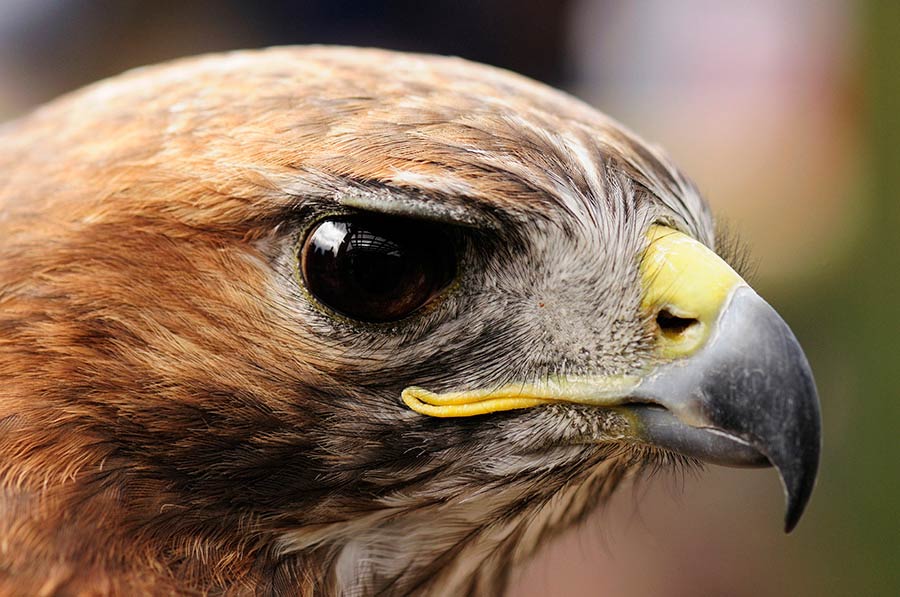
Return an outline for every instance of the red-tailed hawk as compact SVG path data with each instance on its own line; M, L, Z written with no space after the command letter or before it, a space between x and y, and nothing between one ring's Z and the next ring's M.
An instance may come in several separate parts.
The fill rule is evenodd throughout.
M455 59L356 49L311 47L230 53L137 70L75 92L0 130L0 594L278 594L499 594L509 573L552 533L576 522L608 496L622 479L647 469L705 461L741 465L774 464L788 493L787 527L795 525L812 488L819 455L819 417L815 387L804 355L787 326L723 259L710 211L693 187L662 154L595 110L559 92L507 72Z

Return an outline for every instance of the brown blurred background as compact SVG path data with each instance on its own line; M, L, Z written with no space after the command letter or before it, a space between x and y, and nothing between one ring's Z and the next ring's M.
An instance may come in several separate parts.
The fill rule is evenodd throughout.
M512 596L757 596L900 595L900 273L900 3L889 0L760 0L733 3L716 0L390 0L200 1L0 0L0 120L10 119L59 94L135 66L200 52L281 44L336 43L453 54L508 68L569 90L666 148L697 182L715 208L753 248L757 264L756 287L784 314L805 346L817 376L824 411L825 443L819 482L805 518L792 536L781 535L781 491L774 471L737 471L712 467L700 476L662 476L621 491L611 506L551 544L515 579Z

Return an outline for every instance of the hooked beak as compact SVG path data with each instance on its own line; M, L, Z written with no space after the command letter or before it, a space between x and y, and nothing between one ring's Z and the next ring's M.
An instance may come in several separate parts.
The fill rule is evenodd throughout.
M735 289L706 344L689 358L665 363L644 378L631 393L632 397L659 405L662 409L644 407L634 409L648 442L714 463L736 466L757 466L771 463L780 473L787 499L785 529L789 532L797 523L812 492L818 466L820 443L820 415L816 389L809 365L794 335L773 308L747 286Z
M654 225L649 232L649 245L640 261L644 293L642 309L657 320L658 363L639 375L570 377L547 379L537 383L508 385L500 388L438 394L416 387L406 388L401 396L408 407L422 414L441 417L468 416L561 402L625 408L632 422L632 438L713 463L734 466L774 466L779 472L786 494L785 531L790 532L798 522L813 489L818 466L820 446L820 415L816 388L808 362L793 333L781 317L722 260L702 244L670 228Z

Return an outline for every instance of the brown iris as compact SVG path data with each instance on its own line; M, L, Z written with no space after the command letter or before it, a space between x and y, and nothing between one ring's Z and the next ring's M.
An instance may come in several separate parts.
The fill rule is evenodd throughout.
M313 228L303 244L300 254L302 276L309 291L318 301L338 313L357 320L374 323L395 321L408 316L427 303L454 279L456 271L456 261L451 241L438 229L429 224L407 219L363 215L336 217L324 220Z

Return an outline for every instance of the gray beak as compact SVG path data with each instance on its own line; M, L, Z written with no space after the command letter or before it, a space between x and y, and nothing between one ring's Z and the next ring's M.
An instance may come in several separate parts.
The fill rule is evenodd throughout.
M779 472L786 495L785 531L789 532L795 527L808 501L815 483L820 453L820 413L816 388L808 362L792 331L774 309L749 287L741 286L734 290L729 302L722 310L706 344L692 356L662 364L643 379L631 395L640 403L631 407L642 427L641 434L648 442L712 463L736 466L774 466Z

